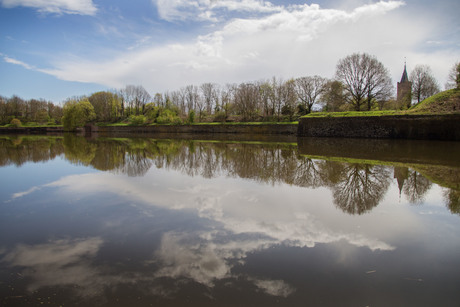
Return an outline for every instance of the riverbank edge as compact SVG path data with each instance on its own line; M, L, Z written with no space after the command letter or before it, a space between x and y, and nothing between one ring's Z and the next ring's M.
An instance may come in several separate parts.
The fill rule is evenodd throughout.
M304 137L327 137L350 138L367 138L400 139L437 140L456 141L460 141L460 114L451 114L447 115L409 115L350 117L304 117L299 120L298 131L297 135Z
M305 117L300 119L298 124L240 124L236 125L228 124L202 125L165 125L143 126L104 126L88 125L77 132L87 135L94 135L107 136L120 134L136 136L141 136L157 134L243 134L266 135L287 135L303 137L324 137L357 138L411 139L460 141L460 114L452 115L410 115L351 117ZM0 134L55 134L64 133L63 127L0 127Z

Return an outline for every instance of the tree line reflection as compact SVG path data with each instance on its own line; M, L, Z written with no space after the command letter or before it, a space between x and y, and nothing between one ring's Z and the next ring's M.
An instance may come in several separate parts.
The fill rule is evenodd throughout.
M144 176L152 166L179 171L190 176L201 176L208 178L224 176L254 180L261 183L275 185L283 183L295 186L313 188L326 187L331 190L335 206L349 214L362 214L370 211L380 203L387 192L392 180L397 180L400 193L405 195L412 204L421 203L433 184L427 177L447 188L444 197L450 212L460 214L460 176L457 169L438 166L422 166L418 165L416 169L405 166L400 163L395 166L387 166L362 163L357 160L351 162L333 161L313 158L299 154L295 144L277 143L222 142L168 139L130 138L89 140L73 135L65 135L64 137L22 136L0 138L0 166L13 165L20 166L28 161L39 162L48 161L60 156L75 164L90 166L103 171L109 171L130 176Z

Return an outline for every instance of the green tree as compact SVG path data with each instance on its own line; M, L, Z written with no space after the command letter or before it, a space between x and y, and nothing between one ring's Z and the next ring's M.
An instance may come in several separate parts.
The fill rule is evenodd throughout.
M117 120L121 114L121 102L119 96L111 92L106 91L97 92L92 94L87 100L93 105L96 115L98 121L108 122Z
M92 121L96 119L96 115L93 105L85 98L79 101L74 99L67 101L64 106L63 111L64 114L62 119L64 130L69 131L73 131L78 127L82 127L88 122Z

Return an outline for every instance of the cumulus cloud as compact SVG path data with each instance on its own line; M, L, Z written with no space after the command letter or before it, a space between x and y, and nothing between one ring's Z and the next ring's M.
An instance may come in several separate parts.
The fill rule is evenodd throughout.
M95 15L97 11L97 8L91 0L1 0L2 7L8 8L19 7L17 6L27 7L35 9L40 13L65 14L91 15Z
M245 7L268 12L248 18L235 18L227 20L216 29L186 41L180 41L163 45L143 46L139 48L131 49L107 60L97 61L81 57L71 60L66 56L55 61L53 67L41 70L64 80L96 83L111 87L122 87L128 84L140 84L152 92L174 90L192 83L216 82L220 84L251 81L274 76L293 77L318 74L327 77L332 76L336 61L340 58L363 48L373 54L385 53L393 62L394 50L398 50L398 56L402 58L401 51L409 49L423 39L426 32L414 29L420 25L407 26L406 21L395 16L390 18L384 15L404 5L402 1L383 1L358 7L350 11L334 9L323 9L317 4L279 7L260 1L157 1L160 12L164 9L166 16L187 16L182 10L188 12L192 9L223 7L234 9ZM397 29L400 33L401 38L395 34Z
M219 12L223 10L228 11L259 13L270 13L282 10L282 7L276 6L267 1L253 0L197 0L193 1L185 0L153 0L153 3L156 5L158 12L160 18L169 21L183 21L187 20L210 21L216 22L220 20Z

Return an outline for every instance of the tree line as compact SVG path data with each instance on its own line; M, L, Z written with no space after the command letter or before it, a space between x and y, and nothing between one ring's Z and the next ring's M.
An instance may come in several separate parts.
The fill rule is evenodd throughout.
M0 96L0 124L9 124L14 117L27 122L39 122L62 123L70 129L90 121L110 123L124 121L137 125L148 123L157 123L161 124L174 123L179 124L186 123L215 121L219 122L234 121L292 121L315 110L321 110L329 112L355 110L353 111L393 109L403 109L411 106L394 99L394 86L387 68L374 56L364 53L355 53L338 61L334 78L330 79L315 75L284 80L276 77L266 80L236 84L227 84L223 86L215 83L206 83L199 85L188 85L177 90L157 93L152 97L143 86L127 85L124 89L98 92L88 96L68 98L62 108L49 102L33 100L25 101L16 96L9 99ZM416 65L409 78L412 83L412 101L418 102L440 91L440 87L428 65ZM460 61L451 70L446 88L459 88L460 78Z

